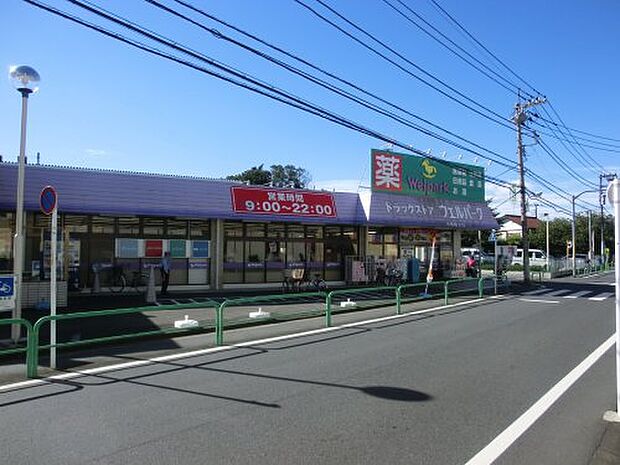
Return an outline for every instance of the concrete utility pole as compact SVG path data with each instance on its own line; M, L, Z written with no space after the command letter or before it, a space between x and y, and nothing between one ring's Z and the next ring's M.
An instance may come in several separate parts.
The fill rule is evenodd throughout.
M524 282L528 284L530 280L529 271L529 244L528 233L527 216L526 195L524 165L524 147L522 141L522 126L529 118L526 112L527 108L537 105L542 104L546 102L546 98L542 97L528 100L522 103L519 100L515 105L515 112L513 120L517 128L517 148L520 190L521 210L522 240L523 248L523 264Z
M615 173L601 173L599 176L599 188L600 194L599 198L600 202L600 219L601 223L600 227L601 231L600 246L601 264L605 264L605 242L604 238L605 220L604 213L605 197L605 193L603 183L603 179L609 182L618 177Z

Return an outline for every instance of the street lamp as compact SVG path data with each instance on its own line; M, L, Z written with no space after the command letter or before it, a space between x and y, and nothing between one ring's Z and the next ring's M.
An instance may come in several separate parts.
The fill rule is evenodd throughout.
M12 66L9 71L9 77L16 90L21 93L22 99L21 134L18 167L17 193L16 210L16 229L14 239L13 269L14 273L15 307L13 311L13 318L17 319L21 318L22 284L22 275L24 255L23 215L24 195L25 161L26 129L27 113L27 104L29 95L37 91L40 80L39 74L31 67L24 65L19 66ZM16 344L20 337L21 329L21 325L12 325L12 339Z
M599 192L599 190L587 190L572 196L572 275L576 277L576 230L575 232L576 226L575 201L582 195L588 193L592 193Z

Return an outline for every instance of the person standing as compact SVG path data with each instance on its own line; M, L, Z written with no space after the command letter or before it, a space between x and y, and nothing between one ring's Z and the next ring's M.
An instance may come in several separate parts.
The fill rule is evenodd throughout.
M170 254L169 252L165 252L160 264L161 280L161 295L167 295L167 291L169 282L171 266L170 265L170 257L169 259Z

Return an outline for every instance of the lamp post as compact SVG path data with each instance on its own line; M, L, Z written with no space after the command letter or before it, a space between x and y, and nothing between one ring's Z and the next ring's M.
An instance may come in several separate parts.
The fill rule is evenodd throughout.
M572 196L572 277L576 276L576 230L575 232L576 227L576 223L575 204L576 200L583 194L589 193L600 192L597 190L587 190Z
M31 67L23 65L19 66L12 66L9 71L9 77L16 90L21 93L22 99L21 130L20 147L18 166L17 190L16 209L16 221L14 241L13 265L15 298L15 307L13 311L13 318L21 318L22 284L22 277L24 254L24 237L23 233L25 158L27 107L28 99L29 95L37 91L40 78L39 74ZM20 337L21 329L21 325L12 325L12 339L16 344Z

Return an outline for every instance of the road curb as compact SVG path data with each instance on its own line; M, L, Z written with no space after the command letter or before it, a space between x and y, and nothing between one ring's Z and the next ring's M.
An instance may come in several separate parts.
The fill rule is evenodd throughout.
M614 422L605 422L606 424L605 431L602 437L601 441L588 465L616 465L620 464L620 423Z

